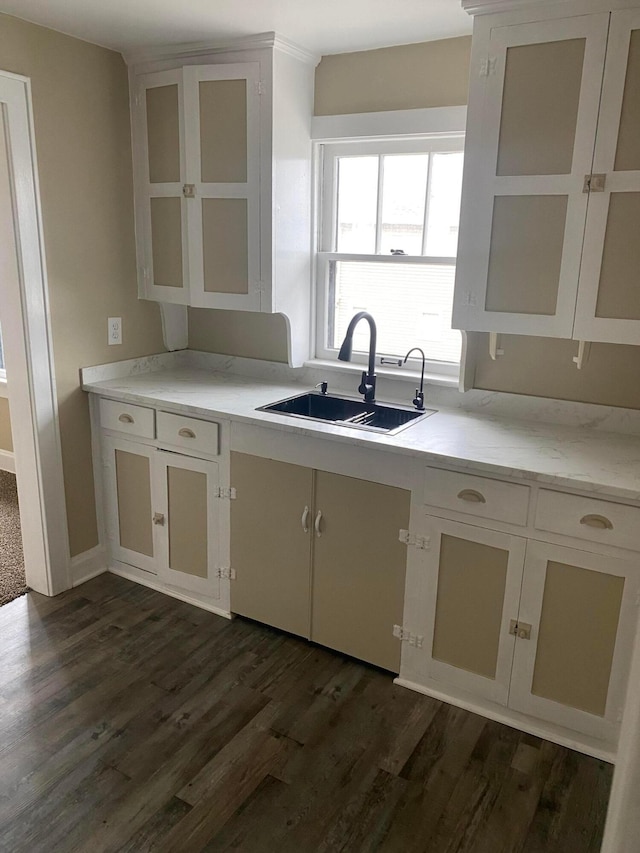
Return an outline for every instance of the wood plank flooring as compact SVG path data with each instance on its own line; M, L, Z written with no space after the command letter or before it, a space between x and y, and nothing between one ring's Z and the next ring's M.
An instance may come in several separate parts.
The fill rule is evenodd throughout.
M240 851L244 853L313 853L379 851L386 853L595 853L599 850L612 772L611 766L393 685L391 675L240 618L228 621L112 575L104 575L52 600L33 593L0 608L0 847L1 853L59 853Z

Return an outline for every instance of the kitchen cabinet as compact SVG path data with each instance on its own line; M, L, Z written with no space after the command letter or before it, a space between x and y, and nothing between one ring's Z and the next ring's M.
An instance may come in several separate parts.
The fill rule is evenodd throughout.
M393 626L401 624L404 598L406 550L399 540L399 530L408 525L410 493L402 489L241 453L231 452L231 479L235 492L231 520L231 555L233 574L231 593L232 611L295 633L363 660L397 672L400 664L400 640Z
M640 85L640 9L604 11L564 18L549 12L549 20L532 20L519 12L479 16L475 26L458 260L452 325L465 330L513 333L635 344L640 343L640 302L629 287L640 258L632 225L640 212L640 160L636 142L640 119L635 93Z
M215 599L220 597L220 569L224 551L222 508L219 463L212 459L197 458L199 447L205 446L211 455L218 454L217 424L167 413L157 413L158 433L164 436L165 441L127 434L122 437L114 433L137 429L146 433L149 423L154 434L154 410L102 400L101 412L103 428L101 446L106 530L110 559L141 570L169 587ZM179 441L193 441L196 448L180 453L168 448Z
M421 508L412 515L404 624L421 642L404 648L400 683L423 686L425 691L548 737L604 756L615 750L637 624L640 595L637 534L640 508L602 499L443 469L427 468Z
M136 55L129 57L130 70L139 297L194 307L281 313L288 318L290 365L300 366L309 356L311 233L311 124L315 57L271 34L209 50Z

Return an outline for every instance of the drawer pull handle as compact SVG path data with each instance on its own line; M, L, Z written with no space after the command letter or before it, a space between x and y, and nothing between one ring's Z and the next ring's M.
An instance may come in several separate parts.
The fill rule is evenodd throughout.
M596 529L605 530L612 530L613 526L612 522L604 516L596 514L589 514L584 516L580 520L580 524L582 524Z
M321 522L322 518L322 511L318 510L315 521L314 525L317 538L320 538L322 534L320 527Z
M124 414L120 414L118 420L123 423L132 424L134 423L134 419L130 414L122 413Z
M486 503L485 497L478 491L471 489L464 489L458 493L457 497L462 500L472 503Z
M163 513L161 513L155 512L153 516L153 523L156 525L160 526L164 526L165 522L165 517Z
M179 430L178 435L185 438L194 439L197 437L194 431L186 427Z
M308 521L309 511L310 511L308 506L305 506L301 518L301 524L303 531L305 534L309 532Z

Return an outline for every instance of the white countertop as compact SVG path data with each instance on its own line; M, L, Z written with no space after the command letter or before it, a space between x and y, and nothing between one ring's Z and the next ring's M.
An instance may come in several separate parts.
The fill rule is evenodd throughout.
M277 429L421 458L426 463L435 463L531 480L640 502L640 436L601 431L583 426L570 426L505 418L478 412L437 406L437 413L393 435L385 435L282 415L256 411L257 407L309 390L299 383L264 381L229 373L183 367L139 373L121 378L84 382L83 389L113 399L195 415L216 416Z

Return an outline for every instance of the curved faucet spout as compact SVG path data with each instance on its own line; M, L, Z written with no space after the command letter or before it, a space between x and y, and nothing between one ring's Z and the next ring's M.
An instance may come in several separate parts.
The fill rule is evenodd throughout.
M374 319L367 311L359 311L351 320L348 326L343 343L338 354L338 359L344 361L350 361L352 356L353 338L354 329L360 320L364 319L368 322L370 329L370 341L368 371L363 372L359 392L363 394L366 401L374 401L376 380L375 367L375 358L377 338L377 327Z

